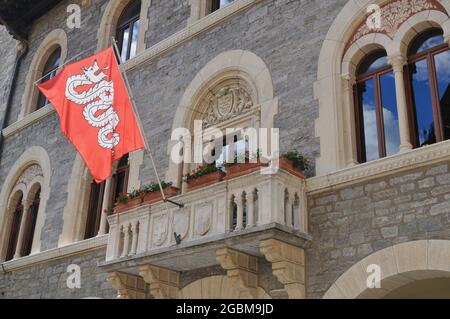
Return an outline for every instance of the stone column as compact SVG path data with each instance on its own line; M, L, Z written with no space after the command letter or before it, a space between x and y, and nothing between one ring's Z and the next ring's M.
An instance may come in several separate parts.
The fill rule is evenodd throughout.
M252 190L250 190L246 193L247 211L247 223L246 228L249 228L254 227L255 224L254 219L255 208L254 201L255 198L254 193Z
M412 149L408 117L407 103L406 96L404 78L404 74L403 70L406 63L406 59L399 54L388 57L389 64L392 65L395 77L396 94L398 115L399 122L400 138L400 153L407 151Z
M238 231L243 229L243 216L244 212L243 201L241 196L237 195L236 197L235 195L236 206L237 204L237 222L236 226L235 231Z
M23 201L23 210L22 215L19 232L15 251L14 258L15 259L22 257L22 250L23 242L25 234L25 229L29 213L29 211L32 205L32 202Z
M356 131L356 121L355 114L354 95L353 88L356 82L355 76L348 74L342 77L343 81L344 90L343 92L345 101L343 109L345 121L344 128L344 141L346 156L345 158L347 167L355 166L358 162L357 153L357 149L356 134L358 134Z
M98 235L99 236L106 234L107 222L108 213L110 208L111 196L111 190L112 178L108 178L106 181L105 186L102 205L101 216L100 225Z

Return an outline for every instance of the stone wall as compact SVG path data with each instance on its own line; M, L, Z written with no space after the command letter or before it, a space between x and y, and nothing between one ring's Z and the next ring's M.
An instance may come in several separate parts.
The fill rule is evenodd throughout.
M382 249L402 242L426 239L448 239L450 235L450 180L449 163L442 164L413 170L393 176L373 180L366 183L313 197L309 199L310 231L313 237L312 247L307 251L307 290L310 298L321 298L336 279L357 262L372 253Z
M16 42L4 27L0 25L0 43L2 44L0 47L0 54L1 58L0 69L0 122L2 124L7 101L7 96L11 81L13 73L14 64L16 57Z
M97 266L100 261L104 260L105 256L105 248L97 250L40 264L35 265L12 272L4 274L0 274L0 299L6 298L61 299L102 298L116 298L117 292L106 279L107 275ZM67 280L70 275L66 268L71 264L75 264L81 267L81 289L71 289L67 287Z

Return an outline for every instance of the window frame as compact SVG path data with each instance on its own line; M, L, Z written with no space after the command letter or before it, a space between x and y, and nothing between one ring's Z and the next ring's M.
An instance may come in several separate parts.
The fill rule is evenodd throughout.
M46 60L44 66L43 65L42 79L39 81L47 81L51 79L57 75L59 69L61 64L62 50L61 46L58 45L51 53ZM44 96L42 92L39 91L38 97L36 102L34 111L40 110L44 107L49 104L49 103L48 99ZM48 67L49 63L55 56L59 51L59 56L55 61L59 62L57 64L53 64L50 68Z
M140 11L137 14L124 22L116 24L115 33L116 39L118 42L120 56L119 58L121 59L123 52L122 53L123 46L124 36L124 32L128 27L130 31L127 47L127 51L125 59L122 63L131 59L130 54L131 56L131 48L133 40L134 28L134 24L138 21L140 21L141 16ZM135 1L130 1L127 5L123 10L118 20L120 21L134 3L136 1L140 1L140 7L142 7L142 0L133 0ZM137 31L139 35L140 22Z
M355 107L355 117L356 121L355 125L356 131L357 151L358 161L360 163L364 163L368 162L366 156L366 147L364 139L365 135L364 121L362 107L359 97L358 85L372 79L374 80L374 90L377 130L379 159L387 157L387 156L384 121L382 106L382 95L380 82L380 78L384 75L393 71L393 67L391 65L387 65L376 70L357 76L355 83L353 86L353 100ZM385 50L377 50L365 56L357 68L358 69L367 59L380 53Z
M408 119L411 129L411 139L414 148L420 148L419 138L417 128L417 113L415 108L415 104L412 87L413 83L411 80L410 68L414 64L424 60L427 61L429 86L432 103L433 120L435 125L435 129L436 143L445 141L442 117L437 83L436 64L435 66L434 56L450 50L450 47L446 42L435 47L414 54L408 55L407 64L405 67L404 77L406 90L407 105L409 117ZM415 44L420 38L427 38L427 35L437 31L435 28L418 34L411 42L411 44Z

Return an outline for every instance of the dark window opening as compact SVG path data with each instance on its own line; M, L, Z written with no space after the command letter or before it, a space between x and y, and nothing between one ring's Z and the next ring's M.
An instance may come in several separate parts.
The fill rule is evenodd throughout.
M13 213L11 225L7 252L5 260L8 261L12 260L14 257L18 240L18 239L23 212L22 199L22 195L21 195L17 202L16 208L15 209Z

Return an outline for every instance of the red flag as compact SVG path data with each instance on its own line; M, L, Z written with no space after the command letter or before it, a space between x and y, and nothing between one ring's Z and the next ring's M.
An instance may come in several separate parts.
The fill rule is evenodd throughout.
M99 183L111 176L113 162L128 153L144 147L143 139L133 111L131 102L112 48L110 48L93 56L65 67L54 77L48 81L37 86L59 113L61 130L73 144L82 157L96 182Z

